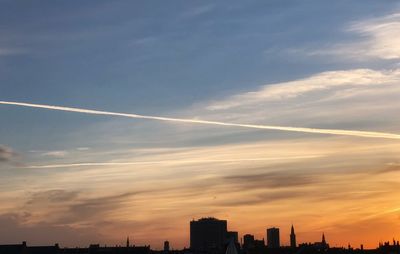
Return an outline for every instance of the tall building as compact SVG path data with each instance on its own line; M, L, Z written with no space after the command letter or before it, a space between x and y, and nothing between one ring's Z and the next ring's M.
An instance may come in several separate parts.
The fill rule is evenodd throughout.
M267 231L267 247L270 248L279 248L280 246L279 228L272 227L274 228L268 228Z
M227 238L227 220L219 220L215 218L202 218L198 220L192 220L190 223L190 248L194 251L223 251Z
M291 229L290 240L290 244L291 248L295 248L297 247L296 238L296 237L293 225L292 225Z

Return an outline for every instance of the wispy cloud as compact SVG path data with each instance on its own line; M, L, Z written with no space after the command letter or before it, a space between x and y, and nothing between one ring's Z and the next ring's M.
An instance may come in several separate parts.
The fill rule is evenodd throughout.
M42 245L45 244L53 244L57 242L66 246L86 245L90 242L97 241L100 239L104 239L103 235L94 227L83 226L78 228L67 225L57 225L46 222L42 222L34 224L27 224L23 222L29 219L30 214L7 213L5 214L0 214L0 236L3 242L15 242L15 239L29 239L30 243Z
M315 126L333 126L360 129L379 129L397 131L399 122L398 118L394 117L400 109L400 102L396 99L400 93L400 73L400 69L384 70L362 69L351 69L349 70L331 71L318 73L308 77L286 82L267 84L253 90L232 95L216 100L197 105L193 110L197 115L211 119L219 118L225 121L234 121L258 123L270 122L276 125Z
M385 173L396 173L400 172L400 163L387 163L385 168L384 166L384 168L377 171L376 173L380 174Z
M232 175L224 177L224 181L230 182L230 183L235 185L239 185L245 188L254 188L258 187L271 188L283 188L301 186L310 185L314 183L318 180L318 176L304 172L288 171L273 171L271 172L267 172L255 174L250 174Z
M91 149L88 147L79 147L77 148L76 149L76 150L81 151L87 151Z
M387 174L372 174L382 162L383 154L387 162L396 161L399 143L385 140L375 140L367 139L355 142L346 138L331 137L323 139L280 140L276 141L266 140L258 143L230 144L171 150L169 153L156 147L154 152L147 151L136 156L142 161L198 161L199 163L185 164L174 163L133 165L113 164L76 169L70 168L63 170L31 170L40 177L44 172L47 176L39 182L31 182L32 190L42 190L26 193L24 183L20 183L22 192L6 191L10 197L20 196L16 201L14 197L9 201L2 199L2 205L9 205L2 211L10 212L18 209L29 216L19 219L33 228L40 227L46 221L46 225L67 227L83 234L90 228L102 228L105 236L110 240L124 232L135 232L135 239L142 239L146 244L155 230L170 235L170 239L181 246L185 245L187 221L194 217L209 215L226 218L242 231L259 233L265 229L253 221L273 221L278 225L296 217L296 223L305 231L312 231L316 228L325 228L358 216L367 216L376 212L374 207L351 212L350 208L357 209L366 202L374 202L392 208L398 183L389 184ZM304 214L309 214L313 217L320 216L320 220L308 221ZM162 239L151 238L151 244L158 246ZM173 217L159 227L155 223L169 217ZM252 215L243 220L243 210ZM216 163L217 158L224 162ZM341 216L331 216L337 213Z
M381 17L358 21L350 23L343 31L357 36L357 37L348 42L342 42L327 46L323 48L292 49L291 52L297 54L305 54L309 56L331 56L354 61L364 61L370 59L376 59L391 60L400 59L400 39L398 35L398 32L400 28L400 13L396 12L396 13Z
M54 151L50 151L42 153L43 156L47 156L51 157L62 158L66 156L67 154L68 156L68 151L62 150L58 150Z
M350 49L357 54L386 59L400 59L400 39L398 35L400 28L400 13L396 13L390 15L354 23L350 26L349 31L354 32L367 39L360 42L360 45L350 45L346 51L346 53L351 53Z
M269 84L262 86L259 90L236 95L224 100L212 104L207 107L208 110L220 110L231 109L241 107L246 107L268 102L277 102L290 100L306 94L318 92L323 92L327 90L359 87L364 88L368 86L379 86L397 84L400 80L400 70L378 71L367 69L353 69L355 70L331 71L319 73L303 79L280 83Z

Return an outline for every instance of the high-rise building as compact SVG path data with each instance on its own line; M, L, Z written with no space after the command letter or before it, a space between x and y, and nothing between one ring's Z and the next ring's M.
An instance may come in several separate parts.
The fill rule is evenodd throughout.
M224 249L227 239L227 220L219 220L215 218L203 218L198 220L192 220L190 223L190 248L194 251L221 251Z
M296 238L296 237L293 225L292 225L291 229L290 240L290 244L291 248L295 248L297 247Z
M272 227L274 228L268 228L267 231L267 247L270 248L279 248L280 246L279 228Z

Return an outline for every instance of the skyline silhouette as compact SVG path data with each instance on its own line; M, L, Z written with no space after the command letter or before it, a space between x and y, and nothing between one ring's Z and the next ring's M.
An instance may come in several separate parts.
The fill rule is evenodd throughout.
M132 242L129 235L126 239L126 245L118 245L113 246L96 243L86 246L61 246L57 243L50 245L28 245L25 240L20 244L6 244L0 243L0 253L5 254L59 254L106 253L115 254L119 253L150 254L235 254L243 253L244 254L289 254L293 253L300 254L305 253L309 254L326 253L344 253L351 254L355 253L362 254L396 254L400 253L400 241L393 239L392 244L390 241L380 242L378 246L369 249L365 249L363 244L357 247L353 246L349 243L347 247L341 246L332 247L329 244L323 231L320 241L299 243L296 243L296 234L293 224L291 225L290 236L290 245L280 244L280 232L279 228L273 227L266 229L265 239L256 239L252 234L244 234L239 240L237 231L228 231L228 225L227 220L222 220L212 217L205 217L197 220L191 220L189 224L190 232L190 246L181 249L173 248L168 240L164 241L162 249L155 249L148 245L139 246Z
M281 235L280 228L274 227L265 228L265 234L262 238L258 239L251 232L241 233L237 231L228 231L228 221L218 219L214 217L204 217L197 220L192 219L189 224L189 243L180 248L174 248L167 239L163 242L162 248L158 247L152 249L149 244L140 243L139 247L147 248L150 250L169 252L169 251L190 250L196 252L203 252L207 253L220 252L225 252L227 247L231 241L235 244L236 248L245 250L248 249L274 249L285 248L298 249L305 246L321 249L325 249L333 248L353 250L375 250L385 246L391 246L398 247L400 252L400 241L393 237L392 241L384 241L380 240L377 244L366 249L362 242L358 247L349 242L345 245L338 245L330 246L326 239L325 232L321 232L320 240L297 242L297 236L293 223L290 227L289 243L280 241ZM131 239L135 238L128 235L125 240L125 244L108 244L91 243L86 245L97 247L103 246L115 247L119 248L124 247L138 247ZM0 238L0 252L2 246L27 246L27 242L23 238L22 244L8 243L1 242ZM56 244L47 243L35 244L32 246L46 246L60 248L59 240ZM72 245L65 245L61 248L85 248L84 246Z
M400 238L400 50L400 2L391 0L284 1L278 0L166 1L86 0L76 1L54 0L28 1L0 0L0 243L14 243L28 251L30 245L67 246L83 246L82 252L127 251L126 245L142 246L144 252L182 250L187 247L208 249L214 245L230 254L245 254L241 240L254 247L251 254L300 254L282 252L304 243L302 251L326 251L326 245L336 254L360 254L361 249L369 250L386 241ZM207 234L209 238L197 238L203 231L201 222L197 233L190 233L190 222L209 217L225 220L219 235ZM374 251L389 253L392 247L381 247ZM121 247L105 250L104 245ZM20 246L26 240L28 247Z

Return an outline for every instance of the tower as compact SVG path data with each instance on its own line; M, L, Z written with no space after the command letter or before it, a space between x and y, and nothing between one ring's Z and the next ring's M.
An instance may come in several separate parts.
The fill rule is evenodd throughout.
M325 245L326 245L326 242L324 233L323 232L322 239L322 244Z
M166 253L170 251L170 246L169 241L164 241L164 252Z
M296 248L297 246L296 241L296 237L293 225L292 225L291 229L290 240L290 244L291 248Z
M126 242L126 246L127 248L130 247L129 237L128 235Z

